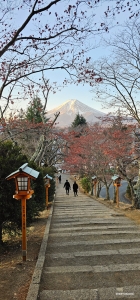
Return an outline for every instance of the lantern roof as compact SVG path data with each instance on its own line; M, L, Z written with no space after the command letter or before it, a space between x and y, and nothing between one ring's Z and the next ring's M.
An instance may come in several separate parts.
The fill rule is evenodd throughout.
M22 174L24 174L25 177L26 175L31 178L36 179L38 177L39 173L39 172L29 167L28 168L28 163L23 164L18 170L17 170L6 177L6 179L10 179L18 176Z
M93 175L92 179L96 179L98 177L94 176Z
M111 179L114 180L118 179L119 177L120 179L122 178L118 175L114 174L114 177L113 175Z
M52 180L53 178L47 174L44 176L44 179L48 179Z

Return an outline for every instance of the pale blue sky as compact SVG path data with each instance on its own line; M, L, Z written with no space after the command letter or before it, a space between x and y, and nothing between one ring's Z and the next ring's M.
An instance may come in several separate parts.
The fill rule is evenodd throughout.
M84 85L80 84L77 86L73 84L68 84L65 88L61 88L61 90L56 92L55 94L51 93L50 92L47 107L48 111L62 104L66 101L72 99L76 99L91 107L101 111L105 111L102 107L101 103L98 102L94 100L94 95L91 91L91 87L87 84L83 86ZM91 56L93 65L94 65L94 61L104 56L105 55L109 55L108 49L103 47L104 46L99 46L101 47L96 48L91 51L90 50L89 56ZM65 75L63 71L55 71L53 72L46 72L47 78L51 79L50 80L50 84L52 82L56 82L61 85L65 77ZM98 12L96 9L97 16L95 19L95 23L97 19L97 21L102 22L105 9L109 3L109 5L117 1L111 0L103 0L99 5ZM129 14L127 13L120 13L112 22L112 18L111 21L112 27L117 21L121 24L126 20ZM20 109L21 107L25 110L29 102L29 100L25 101L20 100L16 105L16 109ZM111 36L112 35L118 30L120 30L120 26L119 29L115 27L111 29L109 34L104 32L103 37L104 38L106 38ZM15 17L15 21L18 24L24 20L24 14L22 14L22 19L21 21L19 17L16 21L16 15ZM95 42L98 43L99 39L97 35L95 35ZM124 2L128 2L126 1L124 0ZM13 108L14 110L14 105Z
M93 92L91 92L91 88L88 84L84 85L81 84L77 86L73 84L74 85L68 85L64 88L63 88L55 94L50 94L49 97L48 101L47 110L50 110L62 104L67 100L76 99L91 107L101 111L105 111L105 109L103 109L102 104L96 101L95 101ZM104 33L103 36L103 40L105 37L105 39L109 38L115 34L116 32L121 30L121 26L119 26L125 22L128 19L129 13L124 13L118 14L112 23L112 28L109 33ZM89 55L90 57L91 55L93 64L97 60L104 56L106 56L110 55L109 53L109 49L104 47L102 46L96 48L91 51L90 51ZM103 19L103 17L104 11L108 4L110 5L113 0L111 1L105 1L100 4L97 15L98 21ZM52 76L50 73L50 79L53 79L53 81L62 82L60 81L64 79L64 75L61 70L61 72L56 71L55 73L54 71ZM101 38L101 36L99 39L97 35L95 35L95 40L97 44ZM118 26L113 28L113 23L114 25L118 22L120 22Z

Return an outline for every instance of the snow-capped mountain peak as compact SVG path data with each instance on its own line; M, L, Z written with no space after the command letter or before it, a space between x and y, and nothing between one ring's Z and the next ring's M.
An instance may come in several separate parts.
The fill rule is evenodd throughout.
M94 123L99 121L98 117L102 117L105 115L104 113L92 108L87 105L86 105L78 100L72 99L73 100L68 100L61 105L47 112L47 117L53 119L56 112L60 112L60 114L57 120L59 128L60 127L66 127L70 126L73 121L78 113L84 117L88 123Z

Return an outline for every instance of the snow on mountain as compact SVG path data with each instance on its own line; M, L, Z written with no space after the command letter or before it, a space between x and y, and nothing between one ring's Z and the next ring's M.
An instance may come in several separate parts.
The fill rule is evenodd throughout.
M68 100L61 105L47 112L47 117L48 117L52 120L54 119L54 115L59 112L60 112L60 114L56 122L58 127L66 127L70 126L73 121L74 121L75 117L78 113L84 117L88 123L93 123L101 121L97 118L102 117L106 115L104 113L90 107L77 100Z

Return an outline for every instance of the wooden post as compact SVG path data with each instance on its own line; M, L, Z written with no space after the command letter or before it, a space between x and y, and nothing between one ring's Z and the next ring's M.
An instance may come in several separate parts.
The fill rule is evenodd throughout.
M48 185L46 185L46 206L48 210Z
M96 181L94 186L95 198L96 196L96 186L97 182Z
M34 170L29 167L28 168L28 163L25 163L16 171L7 176L6 179L9 180L14 178L15 180L16 188L16 192L14 196L13 194L13 198L17 200L21 200L21 204L22 222L22 253L23 261L26 261L27 252L26 233L26 200L31 198L34 191L30 189L30 181L31 179L35 179L38 177L39 173L39 172Z
M93 197L93 182L91 182L91 194Z
M27 248L26 235L26 196L22 196L21 204L22 206L22 253L23 261L26 261L27 252Z
M58 188L58 175L56 178L56 185Z
M117 206L119 209L119 187L120 186L116 185L116 198Z
M21 212L22 216L21 214L22 220L22 253L23 261L26 261L27 255L27 249L26 232L26 200L31 198L32 195L34 191L32 190L31 189L29 194L21 195L15 194L13 197L18 200L21 200Z

